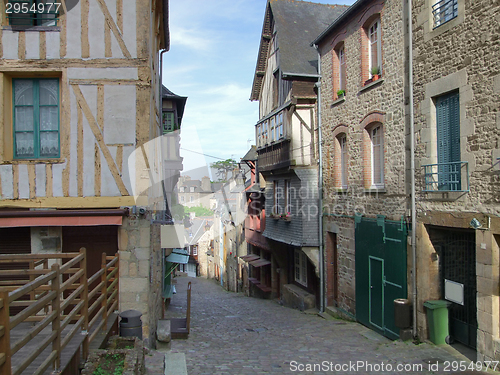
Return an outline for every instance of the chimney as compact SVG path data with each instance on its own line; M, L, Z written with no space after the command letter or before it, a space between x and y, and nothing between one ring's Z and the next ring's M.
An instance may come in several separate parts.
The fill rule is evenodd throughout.
M211 191L211 185L210 178L205 176L206 177L203 177L201 182L201 186L204 191Z

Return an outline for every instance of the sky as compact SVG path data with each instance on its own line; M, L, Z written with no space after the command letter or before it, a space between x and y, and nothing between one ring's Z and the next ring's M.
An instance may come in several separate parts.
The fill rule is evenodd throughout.
M267 0L169 0L170 50L163 55L163 84L177 95L188 97L181 128L181 156L183 157L184 173L196 179L208 174L203 169L211 163L223 159L232 158L238 162L255 142L255 125L259 118L258 101L250 102L250 97ZM347 0L332 1L326 0L316 0L313 2L345 4L350 5L355 1Z

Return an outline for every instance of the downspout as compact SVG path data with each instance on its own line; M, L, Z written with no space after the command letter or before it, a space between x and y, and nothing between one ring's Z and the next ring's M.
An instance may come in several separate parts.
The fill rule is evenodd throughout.
M158 103L158 110L160 126L161 133L163 132L162 125L162 89L163 85L162 81L163 73L163 54L168 51L167 47L160 52L160 61L159 78L160 82L159 86ZM165 203L165 212L167 217L167 221L171 222L173 225L173 220L171 212L169 207L165 185L163 173L162 174L163 177L161 181L163 194ZM161 148L162 154L162 161L163 159L163 148ZM163 133L159 136L162 137ZM163 162L162 165L163 167Z
M324 293L325 289L324 266L323 241L323 212L322 208L323 204L323 173L322 150L322 140L321 117L321 57L318 46L314 43L314 47L318 53L318 82L314 85L318 88L317 101L318 105L317 109L318 117L317 123L318 129L318 144L319 160L318 183L318 201L319 205L318 209L319 223L319 264L320 286L320 306L319 310L321 313L325 311L324 300L325 298Z
M413 69L412 24L412 1L408 0L408 47L409 51L408 55L409 95L410 134L411 152L410 158L411 180L411 237L412 259L412 269L413 319L413 328L412 332L414 339L417 335L417 282L416 273L417 269L416 262L417 259L416 254L416 204L415 171L415 156L414 113L413 90Z

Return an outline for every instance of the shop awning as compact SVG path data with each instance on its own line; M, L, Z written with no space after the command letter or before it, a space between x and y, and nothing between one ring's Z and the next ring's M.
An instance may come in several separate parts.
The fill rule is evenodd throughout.
M173 249L172 253L166 257L166 261L168 262L180 264L187 264L189 260L188 250L183 249L175 248L177 249Z
M122 216L85 216L83 217L28 217L6 218L0 218L0 227L30 227L43 226L47 227L52 226L89 226L112 225L122 225Z
M241 259L246 262L250 262L256 260L260 258L258 255L254 254L248 254L250 255L240 256L240 260Z
M260 259L252 261L250 261L249 264L255 267L260 267L265 266L271 264L271 262L267 260L258 258Z

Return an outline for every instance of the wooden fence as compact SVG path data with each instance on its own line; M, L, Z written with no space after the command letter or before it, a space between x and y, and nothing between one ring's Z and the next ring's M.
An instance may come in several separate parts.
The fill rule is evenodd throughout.
M12 254L0 255L0 266L10 264L9 269L0 271L0 375L20 375L46 348L51 348L50 353L32 374L43 374L51 365L56 373L61 371L61 353L68 345L77 333L84 335L81 347L83 359L87 358L90 343L94 340L99 332L107 329L107 317L118 308L118 283L119 267L118 254L109 257L103 252L100 270L93 275L87 277L86 252L83 247L78 253L38 254ZM22 353L22 359L14 364L12 358L17 352ZM13 336L16 328L23 334ZM27 353L21 351L29 345ZM49 334L38 335L43 331Z

